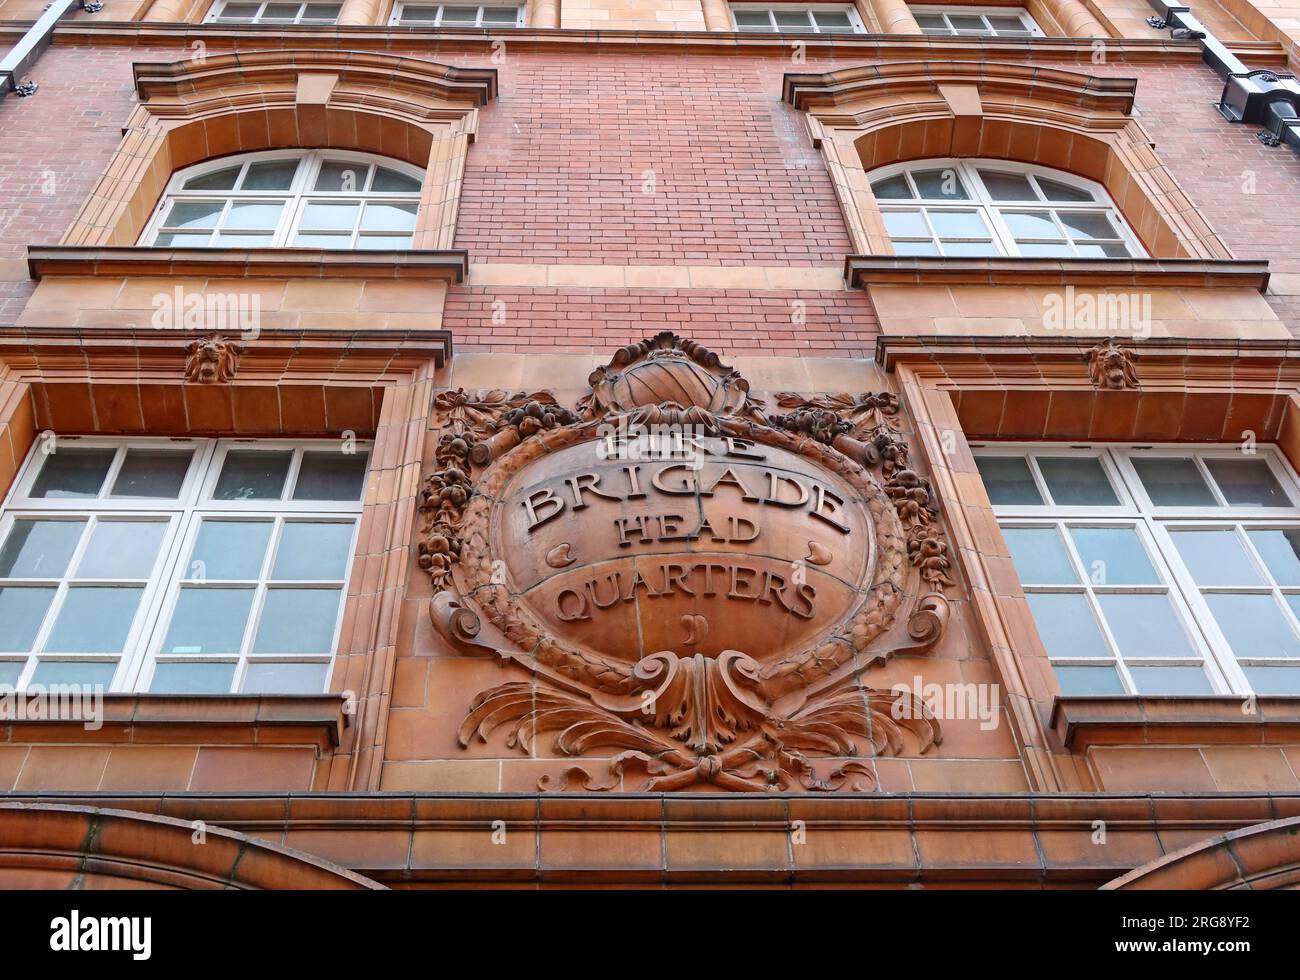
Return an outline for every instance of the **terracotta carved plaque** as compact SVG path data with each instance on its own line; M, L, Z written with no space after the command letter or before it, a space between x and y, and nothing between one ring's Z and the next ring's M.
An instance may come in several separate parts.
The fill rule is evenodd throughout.
M562 754L602 756L609 771L598 777L577 766L568 773L588 789L612 789L632 765L645 770L650 789L676 789L708 781L728 789L870 787L870 769L854 759L902 749L905 732L923 752L941 736L924 706L866 686L861 677L897 650L875 647L905 611L911 651L935 642L947 620L948 556L927 482L907 467L907 447L896 429L897 400L889 393L777 398L789 412L769 414L749 393L748 384L704 348L667 333L624 349L591 377L591 393L570 411L545 392L443 392L434 405L444 426L435 471L424 489L425 536L420 558L436 583L432 617L441 634L465 653L494 656L533 675L485 691L468 708L461 743L509 728L508 744L527 752L538 737L553 735ZM830 773L820 774L810 755L842 760Z

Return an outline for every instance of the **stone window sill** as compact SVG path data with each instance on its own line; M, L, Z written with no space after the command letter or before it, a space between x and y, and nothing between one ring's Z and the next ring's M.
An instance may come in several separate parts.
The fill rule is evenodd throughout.
M43 742L181 744L315 744L324 749L339 746L343 728L351 723L351 714L345 711L346 702L342 695L172 695L117 693L103 695L102 726L88 729L83 721L73 718L51 719L23 719L13 717L18 698L4 705L0 718L0 743Z
M1072 259L1011 257L957 258L904 256L849 255L845 263L845 278L852 287L864 288L870 285L987 285L1035 286L1100 285L1113 288L1132 286L1176 288L1254 288L1263 293L1269 281L1267 261L1187 258L1163 259Z
M1234 696L1167 696L1159 697L1057 697L1052 708L1051 725L1067 748L1078 751L1097 744L1159 745L1196 743L1213 745L1268 744L1295 741L1300 734L1300 697L1265 697L1250 699Z
M288 248L245 249L183 248L136 246L55 246L29 246L28 267L33 280L53 276L207 276L227 278L301 278L430 279L461 283L468 273L468 252L461 250L350 251Z

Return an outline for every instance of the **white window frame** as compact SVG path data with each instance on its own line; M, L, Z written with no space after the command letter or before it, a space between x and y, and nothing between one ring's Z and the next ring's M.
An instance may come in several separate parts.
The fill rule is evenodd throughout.
M784 4L776 6L760 3L729 3L733 28L737 33L765 33L824 34L828 36L843 36L866 33L866 28L854 6L850 4ZM851 31L840 31L824 30L817 24L815 14L819 12L847 13L851 27ZM767 32L759 31L751 27L741 28L735 16L736 11L759 12L767 12L771 30ZM799 12L809 14L810 29L806 31L792 31L788 28L777 25L776 12L785 13Z
M117 665L107 691L148 693L156 665L161 662L234 663L232 691L241 691L249 665L257 663L324 664L322 692L327 689L340 640L340 631L358 544L366 480L356 501L297 501L288 499L296 485L305 452L339 450L339 440L57 437L56 448L115 449L116 453L97 498L36 498L29 496L46 456L41 439L30 451L0 509L0 544L6 539L15 520L86 520L94 524L106 520L155 520L167 523L151 573L146 581L122 652L109 654L40 653L41 647L54 626L72 575L91 538L93 526L84 530L58 584L28 654L0 652L0 661L23 661L16 688L23 689L41 662L113 662ZM274 522L239 654L161 654L182 585L195 582L185 578L185 566L204 520L251 519ZM252 654L266 592L272 588L338 589L340 597L328 651L317 654ZM296 521L353 524L343 579L269 582L282 525ZM227 501L211 499L222 466L230 451L293 451L280 500ZM129 449L189 449L193 454L180 492L175 499L108 497ZM30 587L53 579L4 579L0 586ZM366 454L368 472L372 463L373 444L361 440L354 451Z
M424 3L414 2L408 3L398 0L394 3L388 24L392 26L419 27L433 29L443 29L442 21L444 9L448 7L467 7L476 6L478 10L474 24L457 23L446 26L453 28L474 28L487 29L523 27L525 23L526 3L518 4L516 10L516 20L514 24L495 22L484 23L484 10L516 7L516 5L507 3L474 4L468 3ZM436 8L437 12L435 19L413 21L402 23L406 7Z
M213 5L204 19L204 23L216 23L234 26L268 23L280 26L290 24L299 25L304 23L309 26L335 26L342 8L342 2L330 6L338 5L340 9L333 19L328 20L316 18L305 19L307 7L317 4L311 0L299 0L299 12L292 20L271 19L263 21L263 16L268 5L292 2L289 0L261 0L257 14L251 19L237 19L223 20L225 8L232 3L255 3L259 0L218 0Z
M941 16L949 29L942 31L931 28L922 28L922 33L929 36L993 37L1008 38L1023 38L1020 34L999 34L988 20L989 16L1018 18L1030 37L1044 37L1044 33L1027 9L1020 7L978 6L914 5L908 4L913 15ZM985 26L986 31L971 31L952 27L949 15L979 16Z
M1056 212L1104 212L1118 232L1116 239L1095 240L1122 243L1130 254L1121 258L1144 258L1148 254L1105 188L1095 181L1050 168L1013 161L985 158L930 158L880 167L867 174L871 185L903 174L915 196L911 199L876 198L876 203L883 217L885 213L920 211L939 255L947 254L929 217L930 212L979 212L999 257L1023 257L1020 246L1003 216L1008 213L1049 210L1058 233L1070 246L1073 255L1077 256L1078 247L1061 224ZM1041 177L1091 193L1092 201L995 201L977 172L979 168L1034 178ZM952 170L970 195L968 199L927 199L919 197L919 190L909 173L924 170ZM905 238L922 242L920 236L891 235L891 240ZM950 238L949 244L978 240L973 238ZM1094 260L1105 261L1102 256L1086 256ZM900 252L896 254L910 255L919 253Z
M1265 657L1234 652L1203 596L1214 592L1271 595L1300 646L1300 616L1285 599L1285 595L1300 595L1300 585L1279 585L1247 535L1247 530L1300 530L1300 479L1275 445L1256 445L1250 458L1263 460L1292 505L1288 507L1248 507L1228 504L1205 465L1205 459L1243 459L1241 443L1079 445L1070 443L1036 442L1028 443L973 443L974 456L1027 458L1037 488L1046 505L994 505L994 512L1002 528L1056 526L1083 585L1079 588L1023 584L1026 592L1076 592L1093 589L1067 526L1135 526L1155 569L1168 585L1173 604L1195 648L1204 652L1207 678L1215 694L1245 696L1256 695L1243 667L1273 667L1300 671L1300 657ZM1181 530L1233 530L1263 584L1206 586L1196 583L1170 532ZM1033 457L1082 456L1099 459L1119 499L1119 506L1055 505ZM1154 506L1133 463L1134 458L1192 458L1219 506ZM1111 658L1050 656L1053 666L1088 666L1115 665L1128 696L1138 696L1127 666L1180 665L1184 660L1166 657L1134 658L1115 655ZM1090 608L1113 655L1117 650L1107 624L1090 601Z
M349 151L288 149L276 151L262 151L213 159L176 171L171 178L139 240L140 245L153 246L164 229L164 218L174 201L225 202L207 244L165 245L160 247L246 248L251 247L284 248L294 247L323 248L328 246L293 246L306 207L312 203L361 203L347 246L354 249L362 238L401 237L396 232L362 234L360 226L365 202L398 202L416 205L416 226L425 177L424 171L403 161L377 155ZM384 192L362 191L319 191L311 189L322 166L327 162L352 162L368 168L373 164L395 171L421 183L420 191ZM182 190L184 184L194 178L240 165L242 169L236 180L236 188L250 166L259 162L298 160L298 167L288 190ZM284 200L276 228L265 236L266 244L244 245L219 244L217 238L224 230L237 235L236 229L222 229L222 223L235 203Z

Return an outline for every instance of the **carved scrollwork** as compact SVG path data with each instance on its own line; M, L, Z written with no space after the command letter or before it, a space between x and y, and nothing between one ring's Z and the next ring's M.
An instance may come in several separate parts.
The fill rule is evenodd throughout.
M909 466L909 447L897 424L900 402L890 392L776 397L785 413L768 416L741 376L703 346L665 332L622 349L590 378L591 392L570 412L548 392L448 391L435 399L436 465L420 495L425 524L418 557L433 579L433 625L448 644L467 655L492 655L532 673L531 679L500 684L476 696L458 732L462 747L504 730L507 747L531 753L542 735L553 736L555 752L575 759L598 752L608 757L602 772L585 761L539 781L540 788L677 790L705 782L729 791L874 789L873 756L928 751L943 738L937 719L912 695L869 687L863 677L895 654L922 654L942 638L951 610L942 590L952 582L949 552L931 485ZM606 433L650 427L688 430L697 459L643 467L606 459ZM907 618L904 642L881 646L918 579L925 586ZM699 514L695 531L669 509L684 495ZM726 600L741 600L773 627L751 626ZM743 651L722 646L739 641L748 629L752 643ZM771 536L769 547L748 548L760 531ZM645 545L698 540L698 546ZM645 774L642 786L627 782L634 772Z

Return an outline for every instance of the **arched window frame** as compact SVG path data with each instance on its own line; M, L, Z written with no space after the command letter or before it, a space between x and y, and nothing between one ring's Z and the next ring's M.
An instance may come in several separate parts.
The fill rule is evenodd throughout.
M916 255L1087 258L1144 258L1148 254L1105 188L1095 181L1050 168L1013 161L988 158L956 159L935 158L890 165L873 170L867 175L873 189L886 180L919 171L952 170L966 189L968 198L922 198L912 176L905 178L915 198L875 198L896 255ZM1029 184L1041 192L1037 180L1041 177L1091 194L1091 201L995 200L979 173L980 169L1034 178ZM1080 239L1069 236L1060 216L1076 214L1104 212L1117 233L1113 238ZM935 226L931 214L976 212L980 213L988 234L945 235ZM1049 211L1056 237L1034 236L1018 232L1008 220L1010 215ZM929 232L930 251L923 248L928 236L909 232L899 220L890 228L890 214L923 212L922 223ZM1082 248L1097 242L1112 254L1087 254L1092 249Z
M138 242L143 246L157 245L159 236L166 233L165 220L174 201L223 202L221 213L206 242L195 241L163 242L161 247L273 248L294 247L344 249L371 248L394 249L411 248L426 171L402 161L373 154L348 151L291 149L256 152L216 158L174 172ZM313 190L313 186L324 162L354 163L366 167L366 187L372 176L371 165L378 165L417 181L420 186L412 191L390 192ZM270 190L183 190L184 184L196 177L225 170L237 164L242 168L234 184L237 189L251 167L259 162L298 159L298 166L289 188ZM322 232L315 236L319 239L331 238L331 243L296 241L307 207L313 203L360 204L350 233L334 235ZM399 203L413 207L410 233L384 233L361 227L366 206L372 203ZM232 208L242 202L265 203L283 200L284 204L274 229L239 229L226 224ZM245 239L241 241L218 240L223 233ZM405 238L404 244L383 240Z

